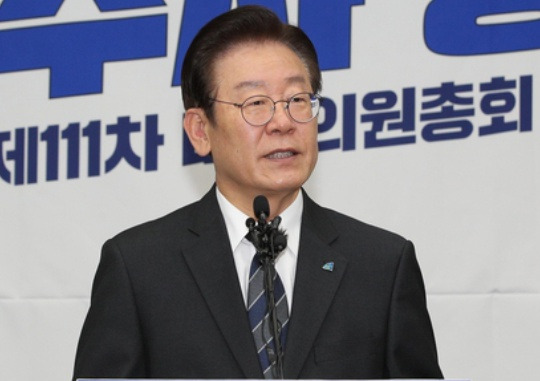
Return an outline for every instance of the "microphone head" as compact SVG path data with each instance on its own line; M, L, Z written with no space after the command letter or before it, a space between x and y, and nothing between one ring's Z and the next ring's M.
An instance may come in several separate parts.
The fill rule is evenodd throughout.
M285 249L287 245L287 237L285 233L284 235L284 232L280 230L275 236L273 241L273 245L276 253L279 253Z
M255 220L251 217L246 220L246 225L251 232L255 226Z
M257 196L256 196L253 202L253 207L255 215L258 219L262 219L264 220L270 215L269 208L269 204L267 198L263 195L259 195ZM261 215L264 214L264 216Z

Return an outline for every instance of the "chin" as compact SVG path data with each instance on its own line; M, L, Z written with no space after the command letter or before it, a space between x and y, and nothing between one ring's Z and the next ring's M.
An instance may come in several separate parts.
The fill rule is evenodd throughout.
M285 180L279 180L274 183L272 189L277 192L289 192L294 191L300 188L304 183L307 179L303 181L299 180L295 180L287 179Z

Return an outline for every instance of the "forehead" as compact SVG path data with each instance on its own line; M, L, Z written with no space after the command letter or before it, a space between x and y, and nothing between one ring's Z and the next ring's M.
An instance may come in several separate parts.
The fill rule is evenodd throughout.
M249 42L240 44L234 46L218 57L214 65L214 82L218 90L235 91L239 92L262 88L270 91L286 86L296 86L305 90L310 90L309 74L307 67L299 56L287 46L278 42Z

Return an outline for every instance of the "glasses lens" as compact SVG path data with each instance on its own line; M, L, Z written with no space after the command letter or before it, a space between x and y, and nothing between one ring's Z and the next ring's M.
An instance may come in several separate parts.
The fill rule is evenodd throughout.
M291 97L289 101L289 114L295 121L304 123L309 121L315 118L318 114L320 106L320 102L318 97L313 94L309 93L300 93Z
M268 97L264 96L254 96L246 99L242 105L241 111L244 118L249 124L256 126L260 126L265 124L272 118L274 110L274 104L272 100Z

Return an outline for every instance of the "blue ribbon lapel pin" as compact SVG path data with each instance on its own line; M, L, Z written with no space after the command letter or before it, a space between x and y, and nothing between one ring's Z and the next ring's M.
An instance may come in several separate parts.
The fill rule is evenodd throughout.
M334 270L334 262L332 261L325 263L322 267L323 270L331 272Z

